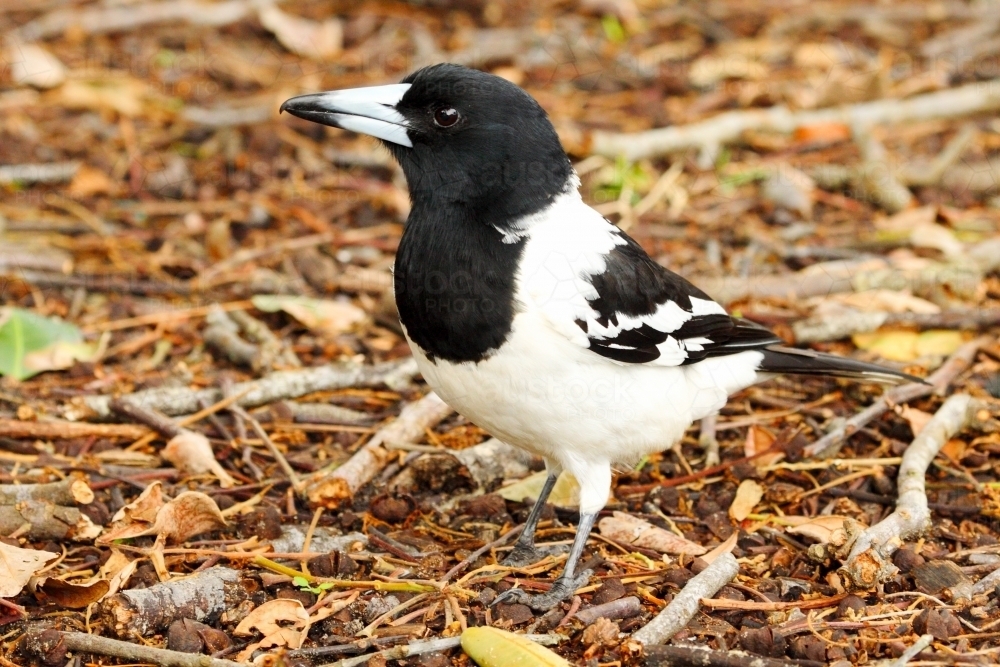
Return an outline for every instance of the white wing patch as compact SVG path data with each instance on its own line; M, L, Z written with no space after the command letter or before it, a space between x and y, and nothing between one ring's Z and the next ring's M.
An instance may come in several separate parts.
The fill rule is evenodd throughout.
M641 316L630 316L619 314L602 322L599 313L589 304L599 296L589 278L606 270L606 256L616 247L628 243L617 229L583 201L574 187L554 200L551 207L517 222L514 232L502 232L506 243L528 238L517 278L517 294L523 308L539 309L550 325L573 342L583 347L590 347L591 339L612 341L624 332L640 329L645 325L665 334L675 331L695 316L726 313L722 306L710 300L691 297L692 311L687 311L672 301L661 304L654 313ZM688 358L687 351L701 350L713 341L707 338L676 339L667 335L665 341L656 346L661 356L652 363L671 366L680 365ZM608 343L608 348L630 350L630 346Z

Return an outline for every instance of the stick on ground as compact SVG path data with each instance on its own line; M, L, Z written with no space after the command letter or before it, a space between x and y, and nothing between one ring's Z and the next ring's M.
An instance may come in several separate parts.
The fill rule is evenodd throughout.
M956 394L948 399L921 431L904 454L897 478L898 497L895 511L876 525L869 528L859 536L841 570L856 587L868 588L894 575L897 570L890 557L902 544L902 540L925 531L930 527L931 519L925 487L925 478L929 465L945 443L972 420L980 404L967 394Z
M719 556L703 571L688 581L684 587L664 609L646 625L633 634L632 639L644 645L661 644L665 642L682 629L693 619L699 608L701 599L711 597L734 578L740 569L734 556L727 552Z
M60 651L66 651L109 656L123 659L131 663L145 663L168 667L246 667L246 664L199 654L188 653L158 648L139 643L128 642L80 632L63 632L56 630L47 631L26 634L21 644L28 652L43 655L50 655Z

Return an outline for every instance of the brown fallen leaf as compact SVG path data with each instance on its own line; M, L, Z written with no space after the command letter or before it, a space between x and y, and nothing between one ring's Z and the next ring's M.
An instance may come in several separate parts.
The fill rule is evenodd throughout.
M131 504L123 508L115 515L112 526L101 535L97 542L104 544L117 540L152 535L162 536L172 542L182 542L196 535L227 526L226 521L214 500L205 494L198 492L185 492L164 504L160 482L154 482Z
M624 513L615 511L612 517L605 517L599 522L598 527L601 534L616 541L654 550L663 553L678 555L684 554L698 556L706 553L707 548L647 522Z
M262 26L274 35L278 42L297 55L318 60L327 60L339 54L342 50L343 30L341 23L338 19L332 18L319 22L286 13L273 4L267 3L259 11L258 16Z
M910 426L913 436L918 435L934 415L909 406L905 405L898 409L900 415L907 421Z
M367 315L365 311L349 302L323 299L316 299L291 295L257 295L252 298L252 302L257 309L268 312L284 311L313 331L333 336L348 332L367 320Z
M845 526L846 517L834 515L823 515L814 517L785 517L785 521L793 521L797 519L806 519L786 529L788 533L804 536L822 544L830 544L837 546L844 544L848 536Z
M237 636L252 636L255 631L263 635L263 639L248 646L238 655L237 660L243 662L249 659L250 655L259 648L269 648L283 646L293 649L299 648L304 640L310 622L308 614L299 600L283 599L276 599L264 603L253 610L239 623L234 632Z
M52 578L40 578L35 582L34 587L36 591L40 592L46 597L63 607L82 609L106 596L110 589L110 583L106 580L99 579L88 583L78 583Z
M757 504L762 499L764 492L763 486L751 479L745 479L740 483L735 497L729 509L729 515L737 521L742 521L747 518Z
M235 485L235 481L216 459L210 443L204 435L193 431L183 431L168 442L161 453L162 457L183 471L190 474L199 474L210 473L216 476L222 488L229 488Z
M32 576L44 567L47 562L59 556L52 552L20 548L0 541L0 598L11 598L19 594Z

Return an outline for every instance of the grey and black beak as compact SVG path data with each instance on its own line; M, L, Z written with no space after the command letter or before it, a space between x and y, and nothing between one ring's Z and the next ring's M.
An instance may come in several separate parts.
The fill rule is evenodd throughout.
M285 101L279 111L287 111L295 116L322 124L372 136L389 142L408 147L413 147L407 132L408 124L406 119L395 107L410 87L410 84L392 84L388 85L334 91L298 96Z

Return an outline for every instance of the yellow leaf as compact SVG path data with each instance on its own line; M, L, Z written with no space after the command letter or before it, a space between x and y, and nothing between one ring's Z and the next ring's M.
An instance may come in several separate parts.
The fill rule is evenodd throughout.
M569 667L570 663L552 651L533 642L522 636L492 627L471 627L462 632L461 645L466 654L481 667Z
M760 484L751 479L744 479L738 487L736 495L729 509L729 513L732 518L738 521L742 521L746 519L763 496L764 491Z
M948 356L955 352L966 340L965 334L961 331L947 330L929 330L921 333L917 338L916 349L917 356Z
M526 499L534 500L538 497L547 475L546 471L541 471L502 488L497 491L498 495L513 502L522 502ZM563 507L574 507L579 505L579 485L571 474L564 472L558 477L547 502L553 505Z
M906 362L914 360L917 356L917 345L918 333L910 331L880 331L876 332L855 334L852 339L855 345L860 349L873 352L885 359Z

